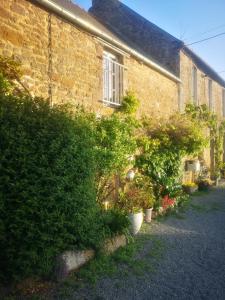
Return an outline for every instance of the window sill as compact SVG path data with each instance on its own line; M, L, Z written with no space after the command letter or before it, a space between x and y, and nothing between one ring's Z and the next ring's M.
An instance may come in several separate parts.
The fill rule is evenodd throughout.
M121 107L121 102L120 104L118 103L109 102L104 100L102 100L102 102L104 105L105 106L114 108L118 108Z

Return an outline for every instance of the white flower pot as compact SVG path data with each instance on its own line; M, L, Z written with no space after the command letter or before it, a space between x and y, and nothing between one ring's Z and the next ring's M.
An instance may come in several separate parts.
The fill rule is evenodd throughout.
M152 219L152 212L153 208L148 208L150 209L146 209L145 212L145 221L148 223L150 223Z
M130 230L133 235L136 235L139 231L141 228L143 221L143 213L141 212L137 213L130 213L129 215L129 219L131 224L130 226Z
M193 161L188 161L187 165L187 169L188 171L199 172L201 167L200 164L199 160L195 160Z

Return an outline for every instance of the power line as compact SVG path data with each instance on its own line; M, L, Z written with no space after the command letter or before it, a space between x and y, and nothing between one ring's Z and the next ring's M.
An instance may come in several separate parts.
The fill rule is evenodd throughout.
M195 37L199 37L204 35L208 33L224 27L225 27L225 24L215 27L209 29L203 32L195 34L188 38L190 39Z
M184 46L188 46L199 43L212 39L220 36L225 35L225 32L222 32L222 33L215 35L211 37L207 38L197 41L193 42L194 43L187 44Z

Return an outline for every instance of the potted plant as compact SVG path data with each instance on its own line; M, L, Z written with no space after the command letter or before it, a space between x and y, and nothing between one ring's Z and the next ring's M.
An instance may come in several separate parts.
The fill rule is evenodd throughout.
M119 198L116 204L117 207L122 210L126 212L130 221L130 230L133 235L137 234L139 231L143 222L142 200L142 193L140 189L136 186L134 184L130 184L123 188L125 189L119 191Z
M146 223L150 223L152 219L152 215L153 207L155 202L155 198L153 193L151 189L150 188L146 188L146 189L140 191L141 195L141 201L143 210L144 208L145 221Z
M140 192L140 201L141 205L144 210L145 221L148 223L150 223L152 219L152 215L153 207L155 202L155 198L153 190L153 186L149 179L149 177L139 174L137 174L135 179L135 183L138 188L139 188Z
M183 188L186 193L191 194L198 190L198 185L194 184L196 183L191 182L189 183L187 183L183 185Z
M165 195L162 200L162 205L163 211L165 211L170 208L173 208L175 206L176 202L176 200L172 198L168 195Z
M198 182L198 187L199 191L208 191L210 186L210 180L208 179L199 179Z

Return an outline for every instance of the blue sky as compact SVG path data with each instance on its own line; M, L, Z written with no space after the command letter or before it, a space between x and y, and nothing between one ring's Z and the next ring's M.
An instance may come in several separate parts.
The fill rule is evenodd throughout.
M224 32L225 32L225 0L124 0L122 2L146 18L171 34L185 41L187 44L196 41ZM191 46L191 48L218 72L225 71L225 34L214 39ZM91 5L91 0L74 0L75 3L87 10ZM225 79L225 72L224 72L219 75Z

